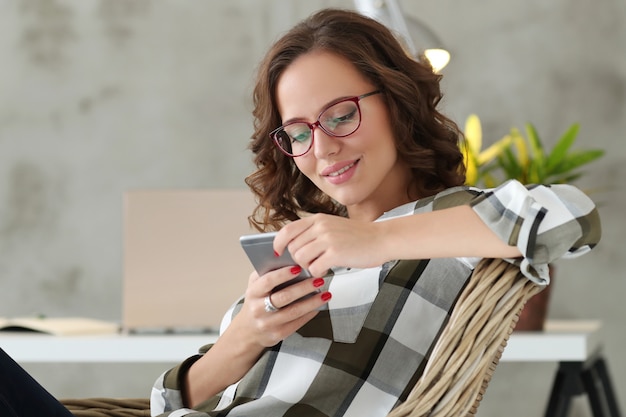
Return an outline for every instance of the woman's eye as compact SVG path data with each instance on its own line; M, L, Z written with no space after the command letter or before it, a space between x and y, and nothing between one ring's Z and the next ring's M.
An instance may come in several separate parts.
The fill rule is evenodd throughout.
M347 113L333 117L328 118L324 124L328 127L332 129L341 124L344 123L352 122L356 113L356 109L353 109Z
M353 110L341 117L335 119L339 122L353 121L351 120L353 120L356 113L356 109L353 109Z
M299 133L293 133L289 135L292 143L299 142L303 142L307 141L310 137L310 131L303 131Z

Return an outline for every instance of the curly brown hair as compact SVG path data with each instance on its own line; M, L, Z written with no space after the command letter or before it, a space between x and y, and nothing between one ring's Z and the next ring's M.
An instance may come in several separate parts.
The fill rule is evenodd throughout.
M348 60L381 92L389 112L399 157L411 167L416 191L419 197L427 197L452 186L463 185L465 178L465 170L458 142L462 133L454 122L440 113L436 108L442 97L440 86L441 75L435 73L425 59L417 61L409 57L392 33L383 25L372 19L352 11L336 9L323 9L299 23L272 45L259 67L253 95L254 105L254 132L249 148L254 153L257 170L247 177L245 181L257 198L258 205L249 218L251 225L262 231L277 230L288 221L298 220L301 213L325 213L346 216L346 209L321 191L297 168L292 158L283 154L270 138L269 133L282 124L277 105L276 89L279 78L286 68L298 57L312 51L324 51L336 54Z

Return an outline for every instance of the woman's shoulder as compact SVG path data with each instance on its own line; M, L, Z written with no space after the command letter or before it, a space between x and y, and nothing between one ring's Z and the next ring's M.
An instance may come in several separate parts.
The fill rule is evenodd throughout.
M399 217L451 207L468 204L478 196L484 193L484 190L467 186L458 186L446 189L433 195L421 198L417 200L406 203L384 213L377 221L386 220Z

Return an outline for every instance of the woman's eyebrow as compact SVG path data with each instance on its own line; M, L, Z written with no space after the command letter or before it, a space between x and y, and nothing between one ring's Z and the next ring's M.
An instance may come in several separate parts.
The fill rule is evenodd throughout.
M346 95L348 96L343 96L333 99L329 101L321 107L321 108L317 114L316 119L317 120L321 114L331 106L336 103L349 98L354 97L350 95ZM281 125L285 125L289 123L296 122L306 122L308 123L306 118L304 117L294 117L287 120L283 120Z

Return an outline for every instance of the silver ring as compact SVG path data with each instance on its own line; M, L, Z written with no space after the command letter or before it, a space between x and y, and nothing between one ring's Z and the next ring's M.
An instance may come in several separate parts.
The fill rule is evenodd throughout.
M277 312L279 309L271 302L270 295L269 295L264 298L265 310L266 312L271 313Z

